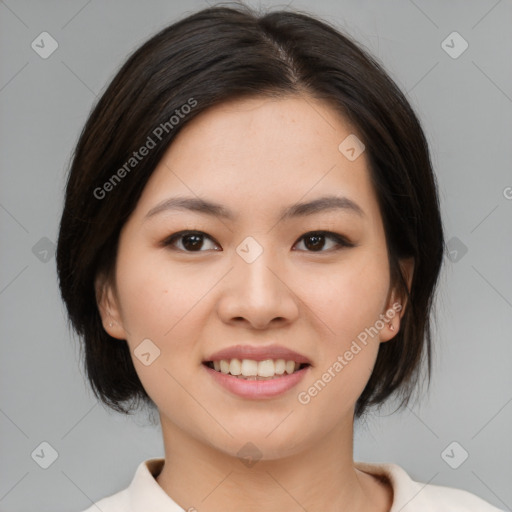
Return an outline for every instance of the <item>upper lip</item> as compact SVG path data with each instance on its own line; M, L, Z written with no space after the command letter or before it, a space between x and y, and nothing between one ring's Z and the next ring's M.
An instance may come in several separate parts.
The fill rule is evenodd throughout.
M259 361L270 359L283 359L287 361L292 360L299 363L311 364L311 361L305 356L287 348L279 345L261 346L241 345L237 345L223 349L212 354L204 362L235 359L249 359Z

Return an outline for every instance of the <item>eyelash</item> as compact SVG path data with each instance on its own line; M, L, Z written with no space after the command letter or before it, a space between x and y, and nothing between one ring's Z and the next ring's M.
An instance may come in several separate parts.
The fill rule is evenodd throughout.
M310 236L320 235L333 240L339 245L336 248L327 250L311 251L304 251L307 252L313 253L331 252L339 250L343 248L350 248L355 246L355 245L339 234L328 231L318 230L320 231L311 231L301 236L296 243L297 243ZM174 234L165 239L162 243L163 246L168 247L172 247L175 241L184 237L187 235L197 235L204 236L215 242L218 245L212 237L201 231L186 230ZM188 253L195 253L206 252L201 250L195 251L189 251L173 247L172 250L175 250Z

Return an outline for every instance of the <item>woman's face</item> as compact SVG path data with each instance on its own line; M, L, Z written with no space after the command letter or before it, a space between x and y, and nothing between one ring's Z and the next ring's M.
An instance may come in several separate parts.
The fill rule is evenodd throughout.
M327 105L311 98L290 97L278 100L255 98L233 101L209 109L185 126L159 163L120 236L114 283L100 304L105 327L112 336L127 340L141 382L159 410L162 424L174 427L210 446L234 456L250 440L267 459L282 457L312 446L335 428L351 426L354 407L372 372L379 346L397 333L399 317L391 292L385 236L364 150L358 158L351 127ZM216 352L236 346L264 349L277 345L303 355L310 363L296 383L293 376L260 383L214 373L204 365ZM220 208L176 208L169 202L177 197L217 204ZM299 207L324 197L339 198L337 207ZM285 379L295 385L279 392L275 391ZM393 318L394 331L381 321ZM170 236L188 230L201 233L192 234ZM256 367L249 361L245 369Z

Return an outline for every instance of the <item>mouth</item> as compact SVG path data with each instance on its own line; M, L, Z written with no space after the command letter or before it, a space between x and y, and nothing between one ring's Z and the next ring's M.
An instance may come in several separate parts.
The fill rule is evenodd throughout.
M308 363L303 363L292 360L278 359L268 359L259 361L248 359L235 359L223 359L212 361L204 361L202 364L210 369L227 376L242 380L253 381L262 381L279 379L285 376L300 372L312 365Z

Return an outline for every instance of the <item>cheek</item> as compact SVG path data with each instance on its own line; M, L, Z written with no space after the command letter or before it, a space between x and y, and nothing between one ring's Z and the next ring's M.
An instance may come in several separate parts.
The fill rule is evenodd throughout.
M372 327L385 306L389 285L389 278L386 259L381 259L377 253L358 251L338 265L327 267L321 272L305 272L300 288L303 292L301 298L325 325L326 335L344 342L348 342L366 328Z
M340 408L351 406L362 392L371 375L378 352L380 340L378 334L380 323L376 324L385 306L389 284L389 277L387 269L387 259L380 258L378 253L359 251L324 276L310 272L302 287L307 293L303 300L321 321L315 323L322 328L320 358L312 388L302 389L321 410L333 421L340 412ZM338 404L339 408L330 409L329 404Z
M182 322L187 323L188 314L200 300L206 291L211 285L211 278L186 267L170 263L163 252L158 251L152 254L137 255L136 251L125 250L126 257L118 259L117 272L117 279L123 323L131 335L137 337L141 336L163 340L167 340L166 334L175 331L174 325L179 326Z
M118 294L120 299L122 321L127 333L127 340L135 369L144 388L159 408L168 406L174 410L184 410L190 398L182 386L188 389L190 385L187 380L194 366L198 364L195 354L196 347L194 341L200 337L197 331L202 322L196 317L202 311L200 299L212 285L213 276L208 277L168 262L164 253L152 254L148 252L143 254L125 247L118 260L116 274ZM149 357L144 361L143 353L149 353Z

